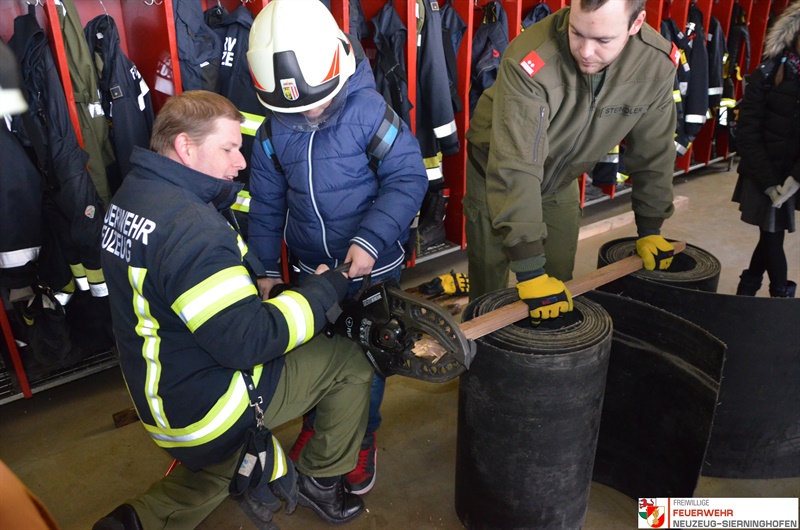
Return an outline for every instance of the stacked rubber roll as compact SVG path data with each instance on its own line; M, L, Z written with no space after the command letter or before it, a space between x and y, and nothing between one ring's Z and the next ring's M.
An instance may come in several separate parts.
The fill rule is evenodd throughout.
M707 331L727 346L717 405L715 409L710 439L704 459L703 475L726 478L766 479L796 477L800 474L800 405L800 326L800 300L716 294L719 272L718 260L703 250L687 244L687 261L678 254L669 270L656 272L642 271L602 286L601 290L645 302L686 320ZM633 240L614 240L601 247L597 263L610 263L628 255L622 248L634 248ZM668 334L673 337L681 333L677 328ZM710 356L704 362L715 363Z
M618 292L613 286L620 283L626 283L634 279L643 279L672 285L676 287L712 292L717 291L721 269L721 264L717 258L703 249L688 243L684 251L674 256L670 269L650 271L642 270L609 284L608 292ZM636 253L636 238L623 238L610 241L602 245L598 253L598 268L621 260Z
M585 518L600 420L613 327L611 319L601 306L587 299L575 299L575 310L553 323L544 323L534 330L525 323L509 326L477 340L477 354L470 368L460 379L456 479L456 511L466 528L580 528ZM516 288L487 294L465 308L464 321L519 300Z

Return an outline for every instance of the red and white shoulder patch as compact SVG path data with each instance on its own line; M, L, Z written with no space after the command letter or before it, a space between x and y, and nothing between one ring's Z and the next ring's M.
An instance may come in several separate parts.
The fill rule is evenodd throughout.
M536 52L533 49L526 57L521 60L519 64L527 74L531 77L541 70L546 64Z
M678 66L680 62L680 51L678 47L677 47L675 43L672 43L672 47L669 55L675 66Z

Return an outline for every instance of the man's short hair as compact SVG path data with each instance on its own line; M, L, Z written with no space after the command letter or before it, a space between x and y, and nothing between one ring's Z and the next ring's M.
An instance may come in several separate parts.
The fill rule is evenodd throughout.
M175 138L182 133L186 133L192 141L200 143L214 130L209 125L219 118L227 118L242 123L245 119L230 100L218 94L202 90L194 90L185 92L169 98L157 115L154 123L150 141L150 149L165 156L173 150Z
M628 27L632 27L636 19L641 12L645 10L646 0L624 0L626 1L630 17ZM605 5L610 0L577 0L580 4L582 10L589 12L595 11Z

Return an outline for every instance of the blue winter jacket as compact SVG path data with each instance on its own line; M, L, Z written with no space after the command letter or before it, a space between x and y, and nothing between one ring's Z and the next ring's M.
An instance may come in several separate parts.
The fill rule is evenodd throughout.
M404 260L403 246L409 236L409 226L419 210L428 182L418 142L406 125L402 123L392 146L375 173L368 166L367 147L383 121L387 106L383 98L375 89L374 77L368 61L362 60L344 88L349 91L343 108L313 132L300 132L290 129L274 116L269 117L272 129L271 142L282 170L278 171L262 146L267 136L264 125L258 131L251 161L251 200L249 220L249 244L265 266L269 277L280 277L279 258L284 237L291 254L299 259L300 269L310 273L322 262L333 268L342 263L352 243L357 244L377 259L372 272L373 277L398 267Z

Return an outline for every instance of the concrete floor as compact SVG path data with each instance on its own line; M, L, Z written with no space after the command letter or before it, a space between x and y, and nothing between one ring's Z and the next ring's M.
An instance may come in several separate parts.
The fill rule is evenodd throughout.
M0 457L44 502L64 530L90 529L93 522L129 497L143 490L165 473L172 459L155 446L138 423L115 429L111 415L132 406L118 369L110 369L0 407ZM458 381L435 385L402 377L389 378L382 410L384 421L378 433L378 482L365 499L368 512L346 527L354 529L456 529L462 527L454 509L454 485ZM729 201L737 177L723 166L675 178L675 194L690 198L664 226L664 236L689 242L715 255L723 265L718 292L734 293L740 271L746 267L758 237L758 229L740 222L736 204ZM592 484L585 530L637 528L636 501L600 484ZM695 496L702 497L800 497L800 477L777 480L724 480L701 477ZM467 273L463 250L422 263L404 272L403 287L412 287L452 269ZM636 235L632 224L580 241L575 277L594 271L598 249L606 241ZM259 528L228 498L199 528L207 530ZM584 221L587 225L631 210L629 194L586 208ZM300 507L292 516L278 514L274 521L284 530L328 527L308 509ZM789 261L789 278L800 282L800 233L787 235L785 247ZM298 420L274 431L279 440L288 448L299 429ZM759 295L766 296L766 286Z

